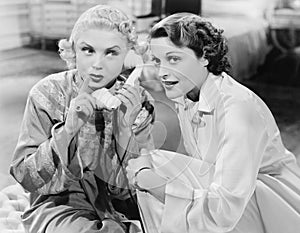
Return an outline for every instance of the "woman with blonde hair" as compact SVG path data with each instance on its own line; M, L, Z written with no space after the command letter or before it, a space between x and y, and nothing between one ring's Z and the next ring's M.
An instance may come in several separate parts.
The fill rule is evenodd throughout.
M59 42L59 49L60 55L67 63L69 70L51 75L38 82L31 90L28 97L20 134L10 171L13 176L23 187L26 191L30 192L31 202L30 208L23 214L22 218L25 229L29 232L57 233L110 232L139 232L139 218L133 195L129 189L123 167L127 164L128 159L138 156L140 148L147 146L151 148L153 144L149 131L153 117L153 108L149 101L149 96L137 83L130 85L126 83L126 78L122 75L124 60L129 50L134 48L138 51L137 37L131 22L126 15L114 7L99 5L85 11L75 23L70 38Z

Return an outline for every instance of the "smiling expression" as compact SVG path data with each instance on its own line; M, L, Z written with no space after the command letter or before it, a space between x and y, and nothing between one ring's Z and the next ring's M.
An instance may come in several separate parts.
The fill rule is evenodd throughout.
M75 43L76 61L76 66L79 74L83 79L90 78L89 84L89 88L94 91L105 86L113 81L120 73L122 69L123 63L126 55L128 51L128 47L127 40L122 34L114 30L96 29L88 29L82 33L78 38Z
M176 46L166 37L157 38L151 39L150 44L151 51L153 62L159 66L159 76L164 87L166 92L167 97L171 99L177 98L186 94L196 87L200 89L206 78L208 73L207 67L208 62L205 58L197 58L193 50L187 47L180 48Z

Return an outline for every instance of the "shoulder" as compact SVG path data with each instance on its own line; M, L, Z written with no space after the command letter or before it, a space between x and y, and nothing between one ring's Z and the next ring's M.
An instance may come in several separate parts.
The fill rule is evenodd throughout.
M55 94L62 91L67 90L70 86L72 82L72 80L75 74L75 70L71 70L67 71L64 71L57 73L52 74L47 76L36 83L31 89L29 93L29 96L34 96L38 93L49 94Z
M264 122L265 118L263 108L266 108L266 106L258 96L252 91L246 87L239 83L228 75L224 75L218 87L219 88L218 97L216 97L215 109L218 119L223 118L225 124L235 125L239 125L239 129L243 126L250 126L254 127L260 122Z
M31 89L28 96L28 100L35 105L39 105L40 107L50 109L55 108L59 108L65 105L66 98L68 94L72 92L72 81L75 74L75 70L70 70L52 74L47 76L36 83Z
M230 76L226 74L223 74L221 79L219 85L217 85L219 90L218 99L217 103L223 105L225 106L223 107L229 108L233 106L239 106L243 108L245 104L249 105L246 107L250 108L255 106L256 100L260 98L252 91L248 88L235 80Z

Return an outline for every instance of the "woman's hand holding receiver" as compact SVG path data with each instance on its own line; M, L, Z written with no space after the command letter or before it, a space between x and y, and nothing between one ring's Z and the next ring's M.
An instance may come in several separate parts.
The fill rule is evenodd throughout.
M117 92L117 97L121 100L122 104L120 107L119 120L119 126L121 127L120 130L124 130L131 133L131 128L142 107L141 98L139 91L139 85L137 85L133 86L128 84L124 84L123 88Z

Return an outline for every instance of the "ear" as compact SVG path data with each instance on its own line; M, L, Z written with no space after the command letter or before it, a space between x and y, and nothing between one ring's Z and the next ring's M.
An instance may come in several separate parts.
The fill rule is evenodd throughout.
M203 55L199 60L200 64L202 64L205 68L209 63L209 62L206 58L205 59Z

